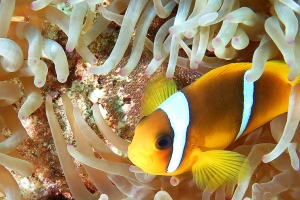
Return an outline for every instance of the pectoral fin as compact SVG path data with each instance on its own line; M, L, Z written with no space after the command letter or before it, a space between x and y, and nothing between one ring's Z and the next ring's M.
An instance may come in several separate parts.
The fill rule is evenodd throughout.
M192 171L193 177L198 187L203 190L212 191L216 190L219 186L225 186L230 183L236 183L245 180L248 174L250 168L249 163L245 156L242 155L235 152L222 150L210 150L212 151L199 152L198 159L194 165L193 164Z

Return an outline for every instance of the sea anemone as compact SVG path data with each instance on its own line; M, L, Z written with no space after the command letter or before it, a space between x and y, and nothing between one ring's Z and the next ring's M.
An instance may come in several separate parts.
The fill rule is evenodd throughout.
M33 165L27 161L23 160L21 155L15 150L23 141L26 137L27 133L20 121L12 105L11 104L15 103L21 96L21 90L16 84L7 82L1 82L0 85L1 94L0 107L0 129L3 130L5 126L10 132L11 134L10 138L6 138L2 135L0 135L0 172L1 176L0 187L0 191L6 194L7 199L16 199L20 198L20 190L16 181L10 173L8 169L15 171L19 174L24 177L29 176L33 173Z
M300 118L299 93L299 84L292 87L288 114L280 116L247 136L233 143L228 149L248 156L252 170L247 180L224 188L220 188L212 194L198 189L189 174L173 177L154 176L146 174L132 165L126 157L127 148L134 126L139 119L139 102L143 87L152 74L162 72L169 78L175 78L180 88L206 72L227 63L249 61L253 63L252 68L245 78L249 81L257 81L263 72L266 61L271 59L284 60L291 69L287 79L294 81L300 72L299 52L300 48L299 22L300 6L293 0L246 1L236 0L183 0L179 1L167 0L116 0L112 1L96 0L69 0L67 4L62 0L1 0L0 5L0 125L4 138L1 133L0 154L0 171L3 175L0 181L0 191L9 199L21 199L21 193L18 187L19 176L29 176L34 170L38 175L38 162L34 161L35 169L17 153L16 148L21 145L19 152L28 144L27 133L34 140L42 140L43 145L36 154L42 154L43 148L53 150L53 144L46 143L47 133L35 137L31 127L35 122L34 118L42 105L44 96L51 94L58 104L62 93L66 92L74 96L91 99L94 103L100 103L108 113L110 128L101 115L97 104L93 105L93 116L107 143L113 145L123 157L119 157L110 150L95 133L97 128L90 129L81 116L79 108L73 108L65 93L62 99L75 140L67 140L79 150L71 146L67 146L53 112L50 95L46 99L46 110L57 153L61 163L62 169L74 198L102 198L119 199L127 197L141 199L191 199L202 196L206 200L212 195L216 199L249 197L253 199L266 199L276 197L280 199L297 199L299 184L298 132L297 128ZM92 194L86 189L77 172L70 154L82 163L84 170L99 193ZM111 127L120 133L126 140L120 138L112 132ZM125 95L124 85L131 85ZM78 84L79 76L85 84ZM79 66L84 64L88 66L88 70ZM89 108L89 103L84 103L85 109ZM93 119L88 125L94 126ZM98 82L105 86L98 87ZM43 122L34 126L42 126ZM101 159L94 157L99 154ZM121 121L128 126L121 125ZM31 161L35 160L27 157Z
M227 149L232 150L247 156L250 163L251 169L247 179L232 185L220 188L213 192L209 192L198 189L190 174L188 173L173 177L156 176L145 173L140 169L130 164L128 160L118 156L113 153L88 125L84 120L78 107L73 107L71 102L65 93L62 97L64 107L70 124L75 136L78 151L71 145L66 144L52 107L52 100L49 95L46 100L46 110L49 122L60 160L63 169L67 170L65 175L72 193L76 199L87 198L95 199L96 197L88 193L80 180L72 161L71 156L82 163L85 171L93 181L101 195L100 199L105 199L108 197L112 199L118 199L129 197L128 199L192 199L202 197L202 199L208 199L212 196L216 199L234 199L238 200L247 197L247 199L269 199L277 197L280 199L296 199L299 191L299 159L297 155L296 145L298 137L294 138L293 142L288 144L288 152L282 154L272 161L267 164L261 161L261 157L272 150L277 144L279 138L283 131L287 118L287 114L280 115L269 123L251 133L247 136L235 142ZM128 142L117 137L110 129L101 115L99 105L95 104L93 107L93 115L100 130L109 140L113 145L123 151L127 149ZM94 151L101 155L101 159L94 157ZM296 134L300 131L298 128Z

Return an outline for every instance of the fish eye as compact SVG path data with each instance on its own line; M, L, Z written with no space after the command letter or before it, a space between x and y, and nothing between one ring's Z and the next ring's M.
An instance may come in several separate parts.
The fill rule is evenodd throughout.
M172 138L169 134L165 134L161 136L156 140L156 148L159 150L164 150L171 146L172 142Z

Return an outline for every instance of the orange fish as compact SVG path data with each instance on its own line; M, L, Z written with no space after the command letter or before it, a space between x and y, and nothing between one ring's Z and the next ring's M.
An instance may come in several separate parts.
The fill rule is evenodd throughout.
M289 69L285 63L278 61L270 61L266 63L264 72L260 79L255 82L248 82L245 78L252 63L236 63L223 66L209 72L190 85L177 92L175 82L161 77L152 79L147 86L142 100L141 119L136 127L134 137L128 149L129 159L137 166L149 174L174 176L190 171L199 189L214 190L221 186L236 182L239 177L246 177L249 168L249 164L245 156L224 149L240 137L249 133L283 113L287 112L291 86L300 80L292 82L288 80Z

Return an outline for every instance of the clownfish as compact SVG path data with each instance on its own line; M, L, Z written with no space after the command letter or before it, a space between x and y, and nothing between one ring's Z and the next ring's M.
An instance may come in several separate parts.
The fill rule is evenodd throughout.
M252 63L233 63L215 69L207 73L190 85L177 92L176 82L159 77L151 79L142 97L141 118L136 127L133 139L128 148L128 156L132 163L147 173L157 175L167 175L172 176L191 171L196 184L200 189L213 190L231 183L235 183L242 177L247 175L249 168L249 163L244 155L224 149L241 137L253 131L288 110L289 97L292 85L299 82L298 78L292 82L288 80L289 69L285 63L280 61L270 61L266 63L264 73L256 82L248 82L246 78L248 71L251 67Z

